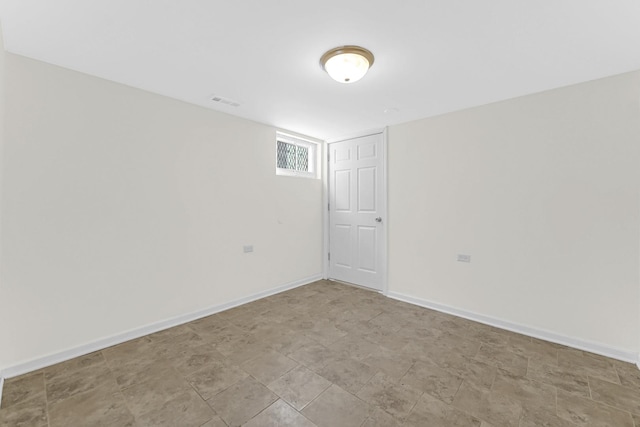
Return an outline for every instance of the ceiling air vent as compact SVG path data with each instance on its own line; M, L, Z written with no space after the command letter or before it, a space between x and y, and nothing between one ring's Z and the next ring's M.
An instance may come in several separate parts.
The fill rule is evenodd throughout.
M219 96L216 95L211 98L212 101L222 104L228 105L232 107L237 107L241 105L238 102Z

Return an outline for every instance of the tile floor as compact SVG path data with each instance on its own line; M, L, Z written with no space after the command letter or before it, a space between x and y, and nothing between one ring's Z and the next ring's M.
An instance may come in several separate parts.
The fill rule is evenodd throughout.
M567 426L640 427L640 371L634 365L545 342L389 299L373 292L336 283L321 281L264 299L6 381L0 417L0 426L202 426L210 427L233 426L363 426L482 426Z

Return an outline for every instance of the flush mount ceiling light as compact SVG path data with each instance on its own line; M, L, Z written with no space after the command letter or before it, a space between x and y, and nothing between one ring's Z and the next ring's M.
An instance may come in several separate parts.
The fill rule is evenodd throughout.
M320 63L323 69L335 80L341 83L354 83L362 78L373 64L374 58L373 54L367 49L357 46L341 46L328 51L320 58Z

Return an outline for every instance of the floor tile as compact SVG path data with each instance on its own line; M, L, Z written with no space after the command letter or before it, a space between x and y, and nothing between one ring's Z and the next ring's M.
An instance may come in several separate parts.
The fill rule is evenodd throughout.
M378 314L374 317L368 320L368 323L372 325L389 331L390 332L395 333L399 331L404 327L409 325L409 322L400 315L402 314L391 311L383 311Z
M67 374L86 368L95 367L98 365L102 365L106 362L102 352L98 351L60 363L48 367L44 369L46 379L49 380L55 377Z
M429 394L447 403L451 403L459 388L463 381L462 378L444 369L432 362L424 361L417 361L409 370L402 379L402 382L416 389Z
M305 333L308 337L321 344L326 346L330 346L337 341L347 335L346 331L341 330L336 327L334 322L323 319L317 322L314 322L313 328Z
M494 392L465 383L463 383L460 388L454 399L453 406L478 418L491 424L499 426L517 426L519 422L522 411L522 405L513 399L508 395L498 392Z
M519 427L575 427L575 425L569 421L556 416L555 405L550 408L533 408L535 409L524 408Z
M339 358L339 354L320 344L312 340L310 343L304 344L299 347L292 352L287 354L287 356L311 369L318 369L323 367L335 360Z
M468 338L474 341L479 341L477 337L469 334L473 327L484 326L468 320L444 313L436 312L427 313L429 320L429 326L436 329L462 337Z
M243 363L240 367L246 372L265 385L269 384L291 370L298 366L298 363L289 358L274 351L268 351L255 358Z
M5 409L17 404L23 403L33 399L43 400L45 395L45 389L44 374L40 372L33 374L29 374L14 378L6 379L4 383L2 397L2 408Z
M215 413L209 405L193 390L189 389L174 396L148 412L135 417L138 426L160 427L161 426L199 427L214 417Z
M494 347L486 344L482 344L475 358L481 361L512 373L516 375L525 376L527 372L528 358L501 348Z
M358 335L351 333L341 338L337 341L329 346L329 349L339 353L341 353L353 359L361 361L377 351L377 346L374 344Z
M482 388L491 389L498 371L498 368L489 364L473 359L468 359L461 367L460 369L455 371L466 382ZM449 369L453 369L451 366Z
M397 331L392 331L392 333L409 339L412 341L423 341L434 342L444 331L435 328L426 323L408 323L407 326Z
M100 363L81 369L64 371L46 380L46 394L49 405L53 405L76 394L99 387L108 388L111 392L115 392L119 390L114 377L111 371L105 363Z
M192 326L192 329L209 343L219 345L225 344L236 340L244 334L246 333L240 328L227 322L216 320L210 320L208 318L207 322L197 321L198 322L202 322Z
M193 331L189 330L180 334L169 336L161 340L157 340L152 343L153 346L157 355L169 359L173 358L173 357L186 349L198 347L206 343L204 339Z
M333 362L315 372L347 391L355 394L377 373L377 369L356 360L350 359L344 359Z
M385 341L394 340L401 340L405 344L399 348L399 353L403 355L405 358L409 358L412 360L430 360L432 356L436 356L445 353L445 349L437 347L436 338L408 339L400 336L396 336L393 338L388 338L384 341L380 341L380 345L389 347L389 343ZM395 345L401 344L400 342Z
M591 391L591 399L601 402L622 410L628 411L636 414L640 414L640 390L623 386L594 378L589 378L589 383Z
M107 364L111 370L120 388L124 388L133 384L132 377L149 369L152 365L165 363L166 359L158 353L158 350L150 339L146 337L138 338L116 346L111 347L102 351Z
M392 332L381 330L378 327L373 329L362 331L363 336L369 341L402 355L405 358L413 360L414 351L405 351L404 349L410 344L416 342L417 338L405 333L407 331Z
M587 398L590 398L590 393L587 376L575 372L575 370L568 370L562 367L534 361L530 361L527 373L527 378L552 385L568 393Z
M531 342L531 337L481 324L471 322L469 325L469 330L466 336L476 341L496 347L510 349L524 349L525 346Z
M246 378L248 374L237 366L225 361L214 360L201 369L186 377L187 380L204 399L207 400L239 381Z
M556 401L556 391L555 387L523 377L513 375L505 371L500 371L497 375L491 389L491 393L498 393L508 396L525 408L554 408Z
M299 331L288 330L276 337L271 340L270 345L272 349L284 355L288 355L294 352L303 346L317 343L310 338L307 337L304 333Z
M273 403L278 400L278 396L251 377L247 377L218 394L208 401L210 405L223 420L231 427L242 425Z
M434 363L439 367L452 374L468 382L472 382L481 387L490 388L498 370L496 366L477 360L474 358L457 353L453 351L446 350L441 352L432 352L428 358L423 358L422 361L428 363Z
M174 367L167 361L160 361L150 360L152 361L139 364L133 364L121 365L116 368L112 369L115 380L121 390L123 390L130 387L155 378L174 374Z
M140 417L153 411L161 410L165 404L176 396L192 389L185 380L173 370L169 370L160 375L152 377L146 381L140 383L123 390L122 393L126 400L128 406L136 417Z
M210 334L217 332L229 325L227 321L223 320L215 315L210 315L188 323L189 328L204 338L209 338Z
M446 352L450 353L454 353L469 357L475 356L478 352L481 346L481 342L476 340L470 339L445 331L435 338L435 346L432 350L438 353L442 353Z
M235 317L229 320L229 324L230 323L242 329L246 332L251 333L257 332L256 329L265 324L266 320L263 314L250 313L246 313Z
M297 410L301 410L331 385L331 382L320 376L303 366L299 366L268 385L268 388L274 392Z
M102 353L110 368L120 367L124 365L139 365L151 363L159 358L156 353L155 349L151 340L146 337L135 339L103 350Z
M640 389L640 368L635 364L618 361L614 361L615 368L618 374L620 381L623 386L631 387L635 387L636 389Z
M313 427L316 425L302 415L282 400L278 400L266 409L257 415L244 425L246 427Z
M48 427L46 408L46 403L44 399L44 393L41 398L32 399L20 403L16 403L4 408L0 409L0 427L15 427L19 426L26 427Z
M481 423L479 419L472 416L425 393L414 407L407 418L403 426L420 427L480 427Z
M568 371L587 376L597 378L615 383L619 383L620 381L612 361L607 358L580 350L568 348L563 348L558 351L558 365Z
M207 422L201 426L199 427L228 427L226 423L218 416L214 414L214 418Z
M243 334L225 342L216 344L216 350L228 358L232 358L236 364L240 364L258 356L269 349L267 342L263 341L262 338L256 335L248 334Z
M361 426L368 416L370 411L369 405L336 385L332 385L310 404L302 410L302 414L320 427L333 427L337 426L346 427L357 427Z
M206 343L198 346L186 348L176 353L169 358L168 361L182 376L187 376L205 367L214 361L221 361L226 358L216 350L213 344Z
M603 404L569 394L559 390L557 400L557 410L558 416L579 426L618 427L634 427L634 422L630 413L613 408Z
M368 417L362 425L362 427L399 427L402 425L402 421L395 418L387 412L386 412L379 408L373 407Z
M530 343L524 344L525 353L524 355L529 358L529 361L535 361L539 363L545 363L554 365L558 365L558 350L562 347L556 344L541 340L532 338Z
M413 364L413 360L404 356L398 352L387 349L387 348L378 346L372 353L363 360L363 362L383 372L388 376L398 379L402 378L407 372Z
M382 409L398 419L404 419L409 413L423 393L422 391L400 382L396 382L390 381L383 373L378 373L355 395L371 405Z
M93 425L110 425L122 427L134 426L135 422L133 414L129 410L121 393L120 392L112 393L109 388L97 388L74 395L49 408L49 419L50 427L84 426Z

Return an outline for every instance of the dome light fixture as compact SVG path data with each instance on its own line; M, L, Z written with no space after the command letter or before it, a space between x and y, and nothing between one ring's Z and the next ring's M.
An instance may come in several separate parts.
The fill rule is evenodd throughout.
M353 83L361 79L367 72L374 62L374 55L368 50L358 46L349 45L334 48L328 51L321 57L320 62L323 69L336 81L342 83Z

